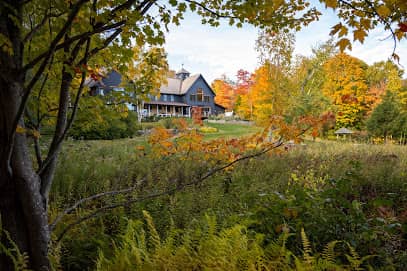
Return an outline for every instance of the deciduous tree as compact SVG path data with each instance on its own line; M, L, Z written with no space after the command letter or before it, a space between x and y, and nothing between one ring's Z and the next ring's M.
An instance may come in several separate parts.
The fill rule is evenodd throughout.
M323 86L323 93L330 98L336 114L336 123L337 127L360 127L362 120L362 118L366 111L366 99L368 88L366 80L366 71L367 65L360 60L344 53L340 53L326 62L324 66L326 74L326 79Z
M223 78L214 80L211 85L212 89L214 90L216 94L215 101L217 104L221 105L227 109L228 110L232 110L235 98L234 92L235 93L234 87L229 81L226 77Z

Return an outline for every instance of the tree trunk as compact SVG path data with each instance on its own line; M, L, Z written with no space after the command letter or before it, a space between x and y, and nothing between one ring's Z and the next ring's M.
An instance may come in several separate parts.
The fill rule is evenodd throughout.
M48 249L50 238L47 213L43 202L45 201L40 192L41 182L33 167L29 150L26 134L22 132L15 133L12 128L22 99L24 76L17 74L14 78L10 76L6 82L4 78L0 78L0 211L3 230L8 232L11 238L12 244L5 234L1 235L1 242L11 249L15 244L21 252L28 256L28 268L35 270L50 270L50 265L48 255ZM14 270L14 266L10 258L2 253L0 259L0 270L5 271ZM22 119L19 122L19 126L24 128L24 123Z
M21 253L28 257L28 268L35 270L50 270L50 265L48 257L48 251L50 236L47 213L44 203L45 199L41 195L41 181L33 166L29 150L28 139L24 129L24 120L20 114L24 108L24 85L26 76L23 68L24 46L22 39L22 27L15 20L23 21L23 0L7 0L0 8L0 34L8 39L11 51L0 50L0 183L0 210L2 229L0 242L6 246L12 254L16 254L12 249L18 248ZM0 271L15 270L14 262L4 251L0 251ZM19 128L16 132L16 120L18 120ZM4 232L8 232L8 237Z

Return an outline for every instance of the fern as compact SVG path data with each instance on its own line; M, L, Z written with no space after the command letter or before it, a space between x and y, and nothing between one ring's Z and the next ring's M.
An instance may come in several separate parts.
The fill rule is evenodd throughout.
M313 254L310 242L303 229L301 233L303 252L302 257L294 255L286 246L286 242L292 234L282 234L276 241L271 242L265 249L262 245L265 237L259 234L248 234L246 227L239 224L222 230L216 230L216 218L207 215L205 221L197 229L184 231L171 228L165 240L161 241L150 215L144 211L145 222L144 226L149 230L147 236L142 223L130 220L126 230L118 244L113 245L113 257L109 260L100 252L96 266L98 271L151 270L226 270L230 271L245 270L255 271L294 270L300 271L355 270L361 270L361 265L366 258L361 259L354 249L349 246L350 253L349 258L350 265L340 265L335 263L336 256L335 247L339 241L334 241L326 245L321 255Z
M161 242L160 237L154 225L152 217L151 217L147 211L143 211L143 215L147 224L149 232L150 232L150 238L151 244L153 249L156 249L160 247L161 246Z
M340 241L333 241L329 243L328 243L323 250L322 254L322 258L329 263L335 263L336 254L335 252L335 248L336 244L340 243Z
M362 265L369 259L373 257L376 257L376 255L368 255L361 258L354 248L348 243L346 242L348 248L350 253L350 256L349 254L345 255L350 264L350 270L364 270L364 268L362 268ZM369 268L368 264L367 267L368 268Z
M0 215L0 240L3 240L3 235L5 236L5 240L9 243L10 247L8 247L2 243L0 241L0 254L4 254L5 255L12 261L14 268L14 270L19 271L28 271L28 257L26 253L21 253L17 245L12 239L8 231L4 230L3 231L1 217Z
M312 252L311 245L307 237L303 228L301 230L301 236L303 248L303 256L306 263L311 267L312 267L315 259L314 258L312 255Z

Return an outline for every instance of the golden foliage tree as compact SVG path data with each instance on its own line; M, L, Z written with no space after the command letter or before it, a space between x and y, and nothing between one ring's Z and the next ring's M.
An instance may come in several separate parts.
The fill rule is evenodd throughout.
M363 116L367 110L366 101L368 90L368 86L366 80L366 71L367 65L360 60L344 53L340 53L327 61L324 66L326 74L326 79L322 88L325 95L330 98L336 114L336 127L360 127Z
M212 82L211 86L215 93L216 93L215 102L216 103L224 107L228 110L232 110L233 109L234 99L235 99L234 94L234 86L229 83L228 83L226 78L222 78L220 79L216 79L216 80Z

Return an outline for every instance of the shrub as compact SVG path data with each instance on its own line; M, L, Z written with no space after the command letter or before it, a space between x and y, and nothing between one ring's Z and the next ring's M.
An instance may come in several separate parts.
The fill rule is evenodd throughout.
M199 132L206 133L214 133L218 132L218 129L215 127L204 126L199 128Z
M89 140L102 139L108 139L108 140L121 138L132 137L136 134L136 131L140 128L137 119L137 115L133 112L129 111L124 114L123 112L118 112L110 110L102 110L102 112L98 112L94 114L91 112L78 112L78 120L75 121L69 133L70 136L76 139L85 139Z

